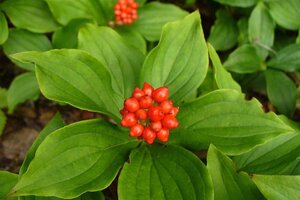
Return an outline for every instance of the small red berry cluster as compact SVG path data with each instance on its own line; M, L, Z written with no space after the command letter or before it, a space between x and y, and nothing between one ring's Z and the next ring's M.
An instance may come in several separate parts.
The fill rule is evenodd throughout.
M115 20L117 25L130 24L135 20L138 18L137 13L137 9L139 5L138 3L133 0L119 0L117 4L116 4L114 8Z
M173 102L170 100L168 100L168 87L161 87L154 89L149 83L144 83L143 88L141 89L136 87L133 92L132 96L124 101L124 108L120 112L123 117L121 121L121 125L125 127L130 127L130 136L145 140L148 144L152 144L156 138L163 142L167 142L169 135L169 130L178 127L179 124L176 118L179 108L177 107L173 107Z

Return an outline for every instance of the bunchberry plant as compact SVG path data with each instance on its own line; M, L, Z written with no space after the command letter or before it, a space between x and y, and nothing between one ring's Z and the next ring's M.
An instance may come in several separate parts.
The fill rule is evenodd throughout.
M114 7L115 21L117 25L120 25L126 24L128 25L132 23L138 18L137 9L139 5L138 3L133 0L119 0L117 4L116 3Z
M79 43L82 50L66 49L43 52L29 52L12 55L18 61L35 63L35 71L41 91L47 98L72 105L81 109L103 113L109 120L97 119L82 121L59 128L42 135L29 153L21 169L19 177L15 175L5 176L10 181L5 190L4 196L26 198L31 195L47 197L51 196L70 199L87 192L95 192L107 188L118 175L118 198L122 200L141 199L149 200L206 199L274 199L274 194L270 191L277 191L276 197L283 197L287 199L298 199L300 190L294 185L299 185L299 176L290 176L299 172L297 147L281 148L263 147L263 143L276 140L280 137L287 139L299 135L299 126L273 113L264 113L258 100L246 100L239 86L223 67L213 47L205 41L198 12L194 12L182 20L170 23L164 27L160 42L145 58L141 52L123 40L121 36L111 29L90 24L81 29L79 35ZM201 96L194 95L206 76L209 65L209 55L212 62L214 81L218 89ZM141 135L140 127L129 130L121 126L132 127L138 124L144 126L143 137L146 141L128 135ZM164 134L158 135L160 124L165 128L171 129L168 140ZM285 160L279 166L269 165L259 166L261 162L276 162ZM258 166L254 172L248 175L248 164ZM270 155L270 151L277 156L261 160L265 155ZM257 169L264 170L264 173L256 173ZM153 135L157 136L158 140L152 141ZM121 109L124 116L120 114Z

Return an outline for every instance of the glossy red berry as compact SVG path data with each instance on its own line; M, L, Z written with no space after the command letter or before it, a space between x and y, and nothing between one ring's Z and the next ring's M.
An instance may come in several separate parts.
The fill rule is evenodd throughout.
M162 110L159 106L153 106L148 109L148 113L147 113L150 120L154 122L156 122L162 120L164 118L164 114Z
M145 141L149 144L152 144L154 141L156 137L156 133L152 130L149 128L145 128L143 133L143 137Z
M155 101L159 103L167 100L168 98L168 88L166 87L159 87L161 88L156 88L158 89L154 90L152 96Z
M179 108L177 107L173 107L170 112L171 115L176 116L179 111Z
M144 126L140 124L137 124L135 125L130 128L130 136L134 137L138 137L142 135L144 130Z
M124 104L124 108L130 112L134 112L138 110L140 107L139 101L137 99L133 98L129 98L125 100Z
M172 110L173 106L173 102L168 100L164 101L160 103L160 107L161 107L163 112L166 114L168 113Z
M140 110L136 111L136 113L135 113L138 119L141 120L146 120L147 118L147 111L146 111L143 109L138 109Z
M125 127L130 127L135 125L136 123L137 125L137 120L138 122L136 115L133 113L127 113L127 115L126 113L121 121L121 125Z
M120 110L120 114L123 116L129 112L124 108Z
M155 121L157 122L151 122L150 127L150 128L156 132L160 131L162 129L162 125L161 121Z
M133 92L132 97L138 100L140 100L143 96L144 98L145 94L144 91L136 87Z
M179 124L176 118L175 117L175 116L168 114L170 115L167 115L163 118L162 123L164 128L169 129L173 129L177 127L178 127Z
M169 137L169 130L165 128L161 129L158 133L157 131L157 137L159 140L163 142L167 142Z
M151 97L152 95L152 91L153 93L154 89L150 84L146 83L144 83L142 90L144 91L145 95L147 95Z
M144 96L144 98L143 96L139 102L140 106L140 107L146 109L146 108L150 108L152 106L153 102L152 98L149 96Z

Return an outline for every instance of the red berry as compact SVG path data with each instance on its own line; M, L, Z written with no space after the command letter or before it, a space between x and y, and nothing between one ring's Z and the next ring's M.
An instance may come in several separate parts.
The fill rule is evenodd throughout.
M167 100L168 98L168 88L166 87L160 87L153 91L152 97L155 101L159 103Z
M176 118L175 117L175 116L168 114L170 115L167 115L163 118L162 123L164 128L168 129L172 129L178 127L179 124Z
M137 113L135 113L138 119L142 120L146 120L147 118L147 112L143 109L139 109L139 110L135 112Z
M121 121L121 125L125 127L130 127L135 125L136 123L137 125L137 118L134 113L128 113L127 115L126 113Z
M145 82L142 89L144 91L145 95L147 95L151 97L152 93L154 90L154 88L149 84Z
M158 122L151 122L150 127L150 128L156 132L160 131L162 129L162 125L161 121L156 121Z
M135 125L130 128L130 136L134 137L138 137L142 135L144 130L144 126L140 124L137 124Z
M145 128L143 133L143 137L145 141L149 144L152 144L154 141L156 137L156 133L152 130L149 128Z
M145 94L142 90L137 87L136 87L133 92L132 97L138 100L140 100Z
M149 96L144 96L144 98L143 96L139 102L141 108L148 108L152 106L153 102L152 98Z
M134 98L129 98L125 100L124 105L125 109L129 111L130 112L134 112L138 110L140 106L138 100Z
M161 107L163 112L166 114L170 112L173 107L173 102L169 100L161 102L160 107Z
M173 107L170 112L170 114L174 116L175 117L179 111L179 108L177 107Z
M121 110L120 109L120 114L123 116L129 112L124 108Z
M154 122L162 120L164 118L164 114L162 110L159 106L152 106L154 107L150 107L148 110L148 114L147 112L149 119L150 117L150 120Z
M158 132L157 133L157 137L160 141L165 142L169 141L168 140L169 134L169 130L164 128L162 129Z

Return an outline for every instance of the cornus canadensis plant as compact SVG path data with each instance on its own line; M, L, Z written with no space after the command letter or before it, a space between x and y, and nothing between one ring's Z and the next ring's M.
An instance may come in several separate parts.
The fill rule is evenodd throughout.
M64 126L55 119L50 124L41 134L29 152L18 175L0 175L0 180L8 183L0 195L9 197L30 198L34 196L52 196L65 199L75 198L87 192L98 192L110 186L114 179L118 176L118 199L123 200L143 199L168 200L186 199L190 200L235 199L256 199L273 198L269 191L282 191L282 187L292 192L281 192L289 199L298 199L299 191L294 187L299 181L299 176L279 176L279 174L292 174L297 172L297 147L289 144L288 149L278 146L299 134L299 126L291 123L273 113L264 113L259 102L254 99L248 102L241 92L239 86L223 67L213 47L205 42L198 11L194 12L182 20L170 23L164 27L159 44L145 56L142 52L130 45L113 30L107 27L98 27L90 24L81 29L79 35L79 46L81 50L54 50L41 53L37 52L29 52L12 55L18 61L36 63L35 71L41 91L47 98L60 102L66 103L81 109L102 113L111 119L107 121L99 119L87 120ZM205 79L209 64L208 52L211 58L215 84L219 88L198 97L196 91ZM130 135L137 136L142 133L146 143L135 137L129 137L127 128L122 127L121 124L131 128ZM167 139L166 132L159 135L159 129L172 129ZM153 135L166 142L152 141ZM256 166L248 176L249 166ZM268 143L277 140L275 147ZM180 113L176 108L172 104L180 107ZM278 165L273 165L279 161L285 161ZM273 153L277 156L267 156ZM94 45L99 43L108 45Z
M176 118L179 108L177 107L173 107L173 102L168 99L168 87L160 87L154 90L154 88L149 83L144 83L143 88L135 88L133 92L132 97L125 100L124 103L124 108L120 112L123 117L121 121L121 125L125 127L130 127L130 136L134 137L138 137L138 139L144 139L148 144L152 144L156 138L163 142L167 142L169 135L169 130L178 127L178 122Z
M117 4L114 7L115 21L117 25L130 24L138 18L137 11L139 4L133 0L119 0Z

